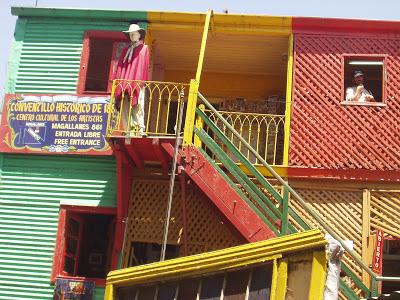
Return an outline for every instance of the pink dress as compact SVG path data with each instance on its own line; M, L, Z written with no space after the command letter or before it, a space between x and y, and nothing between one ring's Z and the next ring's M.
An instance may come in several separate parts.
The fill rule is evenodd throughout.
M118 61L117 67L112 77L114 81L114 79L136 80L144 81L148 81L149 71L149 51L147 45L141 44L136 47L133 51L131 59L126 59L124 63L124 59L128 50L131 45L125 47L122 51ZM141 87L133 83L123 82L116 87L115 94L115 99L119 102L121 99L122 93L129 94L131 101L131 105L134 106L138 104L138 99Z

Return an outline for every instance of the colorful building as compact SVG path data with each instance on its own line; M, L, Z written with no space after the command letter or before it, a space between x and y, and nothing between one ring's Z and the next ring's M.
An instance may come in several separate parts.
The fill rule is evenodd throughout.
M286 241L317 228L343 241L346 252L342 263L343 276L340 283L342 299L356 299L393 290L398 282L383 279L400 275L399 218L400 188L399 79L399 22L243 15L204 13L149 12L13 7L12 14L18 16L12 45L1 129L0 244L0 299L51 299L57 279L90 281L95 283L94 299L103 299L107 272L158 261L163 249L167 259L179 257L174 268L191 261L190 255L217 250L223 255L235 246L276 238ZM134 23L146 29L146 42L150 51L149 81L111 80L121 51L129 42L122 32ZM120 119L133 113L131 108L116 105L118 89L144 91L144 133L139 135ZM363 71L367 87L374 96L374 101L346 101L346 88L351 87L354 71ZM122 276L137 276L141 267L109 273L109 288ZM280 298L285 298L288 276L276 276ZM157 276L147 282L127 278L129 284L154 284L163 278ZM314 287L324 284L311 274L307 275ZM171 166L175 160L177 166L175 180L171 180ZM320 252L321 243L306 251ZM278 267L281 261L270 259L272 266ZM310 300L321 296L306 292ZM304 262L314 263L311 253Z

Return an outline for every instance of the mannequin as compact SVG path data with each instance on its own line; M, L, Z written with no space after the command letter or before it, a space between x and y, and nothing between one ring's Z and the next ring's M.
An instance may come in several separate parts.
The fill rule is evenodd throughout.
M137 131L135 132L142 136L145 134L144 115L144 110L145 88L143 84L134 82L127 82L131 80L147 81L149 73L149 51L147 45L144 44L144 40L146 32L136 24L131 24L128 30L123 32L128 34L131 43L123 49L118 61L117 67L112 77L114 79L124 79L128 81L124 82L121 82L116 88L114 96L115 96L117 109L118 108L122 109L122 124L127 131ZM132 110L129 121L128 119L130 106Z

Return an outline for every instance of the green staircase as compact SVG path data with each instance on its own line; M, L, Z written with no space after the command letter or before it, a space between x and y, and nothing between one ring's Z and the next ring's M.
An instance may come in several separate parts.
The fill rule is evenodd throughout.
M318 225L338 240L338 235L320 218L310 205L305 202L265 161L261 156L257 157L273 176L268 180L242 153L238 148L233 145L227 135L234 135L239 139L246 150L257 156L258 154L234 129L199 92L198 98L205 107L212 112L218 121L219 126L214 122L210 120L204 110L197 108L196 115L199 121L194 129L195 140L201 141L201 146L197 149L202 155L240 196L268 226L276 236L284 235L311 229L310 225L298 215L289 202L289 195L291 194L291 201L297 201L311 215ZM362 281L346 264L342 263L342 269L351 282L351 286L341 279L340 286L341 292L347 299L354 300L375 295L375 290L371 293L370 289L364 285ZM277 189L276 182L281 184L282 188ZM346 251L354 258L354 252ZM359 296L354 290L362 291Z

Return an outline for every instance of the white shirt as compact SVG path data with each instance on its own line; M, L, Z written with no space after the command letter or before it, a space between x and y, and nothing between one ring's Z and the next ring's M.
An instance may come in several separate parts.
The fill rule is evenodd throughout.
M346 101L354 101L353 99L356 93L357 87L355 86L351 87L348 87L346 90ZM372 93L364 88L363 89L360 96L358 100L358 102L367 102L366 96L372 96Z

